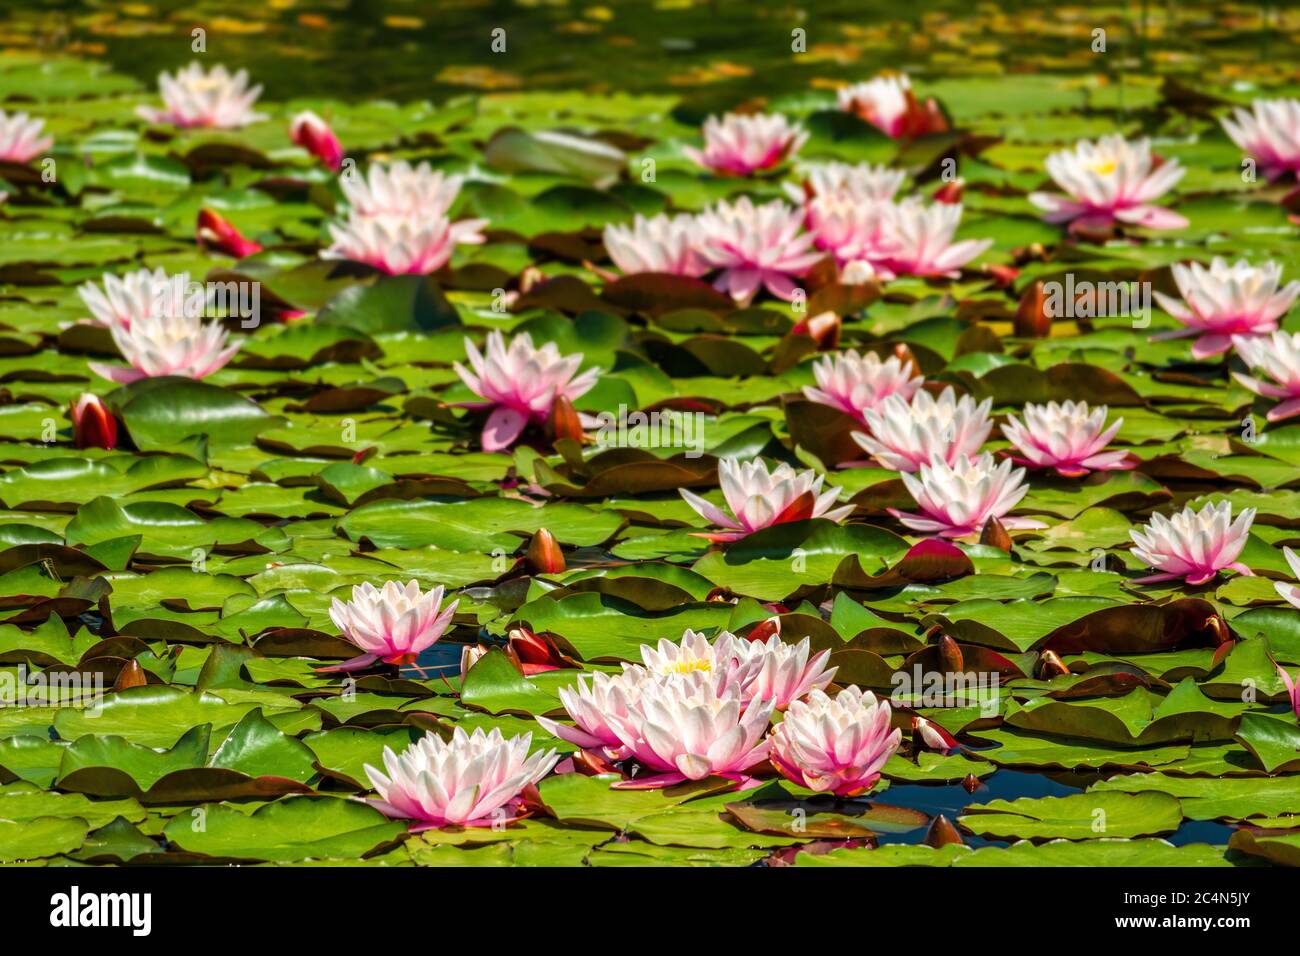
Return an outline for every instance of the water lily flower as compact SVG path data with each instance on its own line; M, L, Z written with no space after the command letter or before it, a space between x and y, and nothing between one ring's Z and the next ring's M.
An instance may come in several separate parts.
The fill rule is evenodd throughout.
M406 664L415 660L420 653L440 639L453 617L458 599L440 611L445 589L441 585L423 593L415 579L404 586L390 580L380 590L367 582L352 589L351 599L346 603L336 598L332 601L329 616L344 637L365 653L342 664L319 669L323 672L351 671L365 668L379 661L389 664Z
M341 144L336 134L324 120L312 111L304 111L294 116L291 121L289 130L291 140L316 158L328 169L336 172L341 169L344 156Z
M1275 180L1287 174L1300 172L1300 100L1291 99L1255 99L1249 111L1241 107L1235 108L1230 116L1221 120L1222 126L1234 143L1258 162L1264 175L1270 180Z
M901 251L901 245L894 231L892 204L868 200L864 201L836 194L815 197L807 202L805 209L807 227L813 233L816 248L832 253L842 269L853 263L865 263L875 274L878 265L886 261L893 253ZM892 274L886 273L885 278L892 278Z
M1289 698L1289 702L1297 718L1300 719L1300 673L1294 681L1287 671L1279 664L1275 663L1275 667L1286 689Z
M1193 358L1201 359L1224 353L1232 346L1234 337L1268 335L1277 329L1278 319L1288 311L1300 293L1300 281L1292 281L1279 289L1283 268L1273 261L1255 267L1243 259L1233 265L1216 256L1208 268L1200 263L1175 264L1170 268L1183 301L1158 292L1153 295L1162 308L1185 327L1153 336L1153 340L1198 336L1192 347Z
M125 368L94 362L89 363L90 368L98 374L120 384L127 384L145 378L173 375L201 379L223 368L239 350L239 343L226 346L228 334L218 321L205 322L200 315L182 313L175 315L150 314L135 317L130 326L114 325L110 330L113 340L130 367Z
M740 685L757 672L759 664L743 666L748 658L747 643L727 631L720 632L712 645L704 635L688 628L677 643L662 638L655 646L642 644L640 650L645 671L652 675L664 677L676 674L702 674L718 682L719 689L734 683Z
M118 427L116 419L98 396L90 393L83 393L71 407L70 416L73 426L74 446L80 449L89 448L115 449L117 445Z
M184 303L175 293L188 287L189 277L187 273L172 277L163 268L153 269L142 268L119 277L105 272L101 278L101 286L89 281L78 287L78 293L91 313L93 323L109 328L120 326L127 328L138 318L160 315L176 315L184 311Z
M447 216L463 185L463 177L433 170L426 161L415 165L400 160L389 163L371 163L365 176L352 174L343 176L340 181L350 216L369 218L404 218L418 220L434 219ZM475 230L487 222L483 220L472 223Z
M1273 381L1268 381L1234 372L1234 378L1241 384L1258 395L1282 400L1267 412L1266 417L1270 422L1277 422L1300 414L1300 334L1278 330L1266 337L1233 337L1233 343L1238 353L1249 368L1264 372Z
M757 458L743 464L733 457L719 460L718 470L720 485L731 515L687 489L679 489L679 493L692 508L712 524L727 530L716 533L698 533L702 537L717 542L738 540L753 532L782 523L820 517L839 522L853 512L854 505L832 508L841 490L837 486L821 491L824 478L811 469L797 473L789 464L782 463L770 472L764 462Z
M1024 408L1024 424L1012 414L1001 427L1004 435L1021 453L1013 458L1016 463L1036 468L1052 468L1063 477L1080 477L1091 472L1134 468L1136 462L1128 452L1120 450L1108 452L1104 450L1122 426L1123 418L1118 418L1107 428L1108 407L1104 405L1089 409L1087 402L1067 401L1063 403L1049 402L1043 405L1027 404Z
M836 408L865 424L864 412L879 406L886 398L897 394L903 401L910 401L925 380L912 363L893 355L882 361L875 353L858 353L851 349L821 358L812 365L817 386L804 386L803 393L808 400Z
M785 184L784 189L791 200L797 204L819 197L832 197L864 203L892 201L906 177L906 171L882 165L863 163L853 164L835 161L811 164L801 170L804 177L802 184Z
M1246 543L1257 510L1244 508L1234 522L1231 502L1225 501L1217 505L1207 503L1198 513L1191 504L1171 518L1156 513L1141 530L1131 530L1130 535L1134 543L1133 554L1161 573L1139 579L1134 583L1155 583L1183 578L1188 586L1201 585L1213 579L1220 570L1231 569L1250 576L1252 571L1237 560Z
M368 264L390 275L433 273L442 268L450 259L457 243L481 243L485 238L462 223L453 223L444 216L425 220L407 217L383 216L351 216L341 224L331 223L328 227L333 240L332 244L321 252L322 258L347 260Z
M1286 582L1274 582L1275 589L1282 598L1295 607L1300 608L1300 587ZM1300 580L1300 554L1285 546L1282 551L1293 574Z
M34 118L22 112L10 114L0 109L0 160L20 164L25 164L50 148L54 141L52 137L42 137L41 133L44 125L44 119Z
M172 75L162 71L159 76L159 86L164 105L162 110L143 106L137 108L137 113L150 122L170 124L180 128L203 127L226 129L237 128L265 119L265 115L254 112L252 107L262 91L261 85L248 87L249 75L243 68L231 75L222 64L207 71L196 61Z
M880 76L868 81L841 88L837 95L839 109L856 115L875 126L891 138L914 137L947 131L950 125L934 98L928 98L923 106L918 102L906 74Z
M652 774L614 783L615 788L650 789L718 775L748 786L751 782L747 772L767 757L770 744L765 737L774 702L755 697L745 705L735 684L719 690L715 683L698 674L675 676L643 684L635 698L629 701L627 715L610 713L607 719L628 754Z
M823 257L813 249L815 235L802 232L803 213L778 199L756 207L748 197L742 197L734 203L721 202L697 216L701 231L700 253L709 265L723 270L715 281L715 287L742 303L750 301L761 286L775 297L788 301L793 298L796 285L792 278L801 276Z
M198 214L196 230L196 239L200 247L211 249L240 259L260 252L263 248L260 244L243 236L233 224L212 210L204 208Z
M562 704L575 725L571 727L540 715L535 719L547 733L587 750L596 751L609 760L620 760L628 756L629 751L611 725L611 719L629 717L631 704L644 684L651 680L650 674L641 666L626 664L623 674L613 675L602 672L579 676L573 686L562 688L558 692Z
M772 735L770 757L773 764L788 780L817 792L828 792L840 797L856 796L869 791L879 778L882 767L898 749L901 741L901 729L891 729L891 707L887 701L878 701L873 693L849 686L833 698L819 690L812 691L807 699L793 702Z
M810 657L811 645L810 638L806 637L794 644L783 641L777 632L764 641L739 641L736 648L741 655L742 670L737 678L743 701L757 699L771 702L776 710L783 711L798 699L815 690L823 690L831 681L838 668L825 666L830 654L829 648Z
M957 277L965 264L985 252L992 244L992 239L952 241L962 218L962 204L936 203L927 206L919 199L909 199L897 204L885 207L889 215L888 232L889 244L880 263L873 263L886 278L892 275L908 275L920 277Z
M605 226L603 237L606 250L611 260L624 274L661 273L692 277L702 276L712 268L701 255L698 246L701 239L701 228L692 214L660 214L647 218L637 213L631 226L612 224Z
M992 399L988 398L978 404L968 395L957 398L954 388L949 385L937 399L924 390L917 390L909 401L899 394L889 396L874 408L864 411L863 419L870 433L853 432L855 442L885 467L902 472L913 472L937 458L949 464L977 455L992 429L990 414Z
M524 806L520 793L546 776L559 759L556 750L529 754L533 735L525 733L506 740L497 727L486 733L478 727L470 735L457 725L449 742L430 732L399 755L385 746L382 759L386 774L367 764L363 767L379 797L366 801L389 817L417 821L411 833L444 826L489 826L517 820Z
M583 360L582 353L563 356L553 341L536 348L527 332L516 335L507 347L502 333L493 330L487 337L485 355L468 339L464 340L471 371L455 362L455 370L467 387L484 401L461 404L468 408L492 409L482 430L481 443L484 451L495 452L509 447L530 423L540 425L548 420L555 402L562 397L574 402L594 386L600 373L598 368L577 374Z
M1038 192L1030 193L1029 200L1046 213L1046 221L1054 223L1069 223L1070 232L1106 230L1117 224L1129 224L1154 229L1186 228L1189 220L1178 214L1150 203L1166 194L1186 173L1176 160L1158 162L1151 152L1149 139L1130 142L1118 134L1103 137L1096 141L1080 140L1073 148L1052 153L1046 160L1047 172L1067 196Z
M975 458L958 457L951 465L940 458L922 466L915 475L904 472L900 477L920 508L921 514L911 514L892 509L888 511L905 526L915 531L954 538L978 535L990 518L996 518L1004 528L1011 530L1045 527L1042 523L1031 519L1008 517L1007 513L1024 497L1029 487L1023 483L1025 468L1015 469L1009 458L996 464L992 455L987 453Z
M744 176L777 166L795 155L808 138L808 133L782 115L742 115L729 113L721 118L709 116L702 127L705 143L703 151L686 146L682 151L695 163L714 172L735 176Z

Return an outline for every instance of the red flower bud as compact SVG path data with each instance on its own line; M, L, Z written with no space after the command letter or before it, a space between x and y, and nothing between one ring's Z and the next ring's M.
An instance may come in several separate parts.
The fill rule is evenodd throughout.
M933 194L933 201L949 204L958 204L962 202L964 183L963 179L958 178L952 181L947 182Z
M793 327L792 334L805 335L813 339L819 351L830 351L838 347L842 325L842 318L833 311L825 311L816 316L802 320Z
M566 561L558 542L549 530L541 528L534 534L525 556L525 563L533 574L558 574L566 569Z
M209 209L200 209L197 221L196 238L199 246L239 258L249 256L261 251L262 246L256 242L245 238L228 220Z
M313 112L307 111L298 114L292 119L289 132L293 142L310 153L318 159L329 169L336 172L341 168L343 160L343 150L337 137L328 124Z
M72 405L70 415L73 425L74 443L77 448L99 448L111 450L117 446L118 426L116 420L101 400L93 394L85 393Z
M1024 338L1045 338L1049 336L1052 322L1051 316L1047 313L1045 288L1043 281L1036 281L1026 289L1018 305L1014 322L1014 335Z

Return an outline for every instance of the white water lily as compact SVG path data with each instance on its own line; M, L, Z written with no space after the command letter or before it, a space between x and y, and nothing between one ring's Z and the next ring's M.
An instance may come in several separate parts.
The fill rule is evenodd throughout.
M1188 586L1201 585L1214 578L1220 570L1231 569L1245 575L1253 574L1238 558L1246 543L1256 512L1253 508L1243 509L1234 522L1231 502L1224 501L1217 505L1208 502L1199 512L1190 504L1171 517L1156 513L1143 528L1129 531L1134 544L1133 554L1160 573L1139 579L1137 583L1155 583L1183 578Z
M874 408L864 411L863 418L870 433L853 432L854 441L885 467L904 472L914 472L937 457L950 464L977 455L992 429L991 398L977 404L969 395L957 397L954 389L949 385L937 400L925 390L917 390L909 402L900 395L891 395Z
M31 117L25 112L10 113L0 110L0 160L24 165L50 148L54 142L53 137L41 135L44 125L44 119Z
M938 458L920 468L916 474L901 473L902 481L920 508L920 514L905 513L895 509L887 510L911 530L953 538L980 534L988 521L995 518L1007 529L1043 528L1043 524L1035 520L1006 516L1030 489L1023 483L1025 469L1015 469L1009 459L996 464L992 455L987 453L975 458L958 457L952 465Z
M711 268L699 251L702 230L694 215L686 214L661 214L647 218L637 213L631 225L609 224L604 228L603 241L609 257L624 274L662 273L699 278Z
M1237 338L1270 334L1277 329L1278 321L1293 305L1300 294L1300 281L1291 281L1279 289L1283 267L1271 261L1257 267L1243 259L1233 264L1216 256L1208 267L1196 262L1186 265L1179 263L1172 265L1171 270L1182 300L1157 292L1153 294L1161 307L1183 325L1183 329L1156 335L1155 340L1197 336L1191 352L1194 358L1203 359L1226 352Z
M1012 414L1000 428L1019 453L1014 460L1038 468L1051 468L1064 477L1080 477L1094 470L1098 471L1132 468L1135 463L1126 451L1104 451L1122 426L1123 418L1118 418L1107 427L1108 408L1104 405L1090 408L1086 402L1067 401L1063 403L1051 402L1042 405L1026 404L1023 410L1024 424Z
M1129 141L1117 134L1092 141L1080 139L1073 148L1051 153L1046 160L1047 172L1066 195L1039 192L1029 193L1028 200L1046 212L1046 221L1069 224L1072 232L1107 229L1118 223L1161 229L1182 228L1188 225L1187 218L1152 203L1173 188L1186 172L1175 159L1160 163L1152 154L1149 139Z
M864 413L879 406L886 398L896 395L905 401L910 401L924 381L910 360L904 361L895 355L882 360L874 353L848 350L823 357L812 364L817 386L804 386L803 393L808 400L839 409L865 424Z
M151 122L166 123L179 127L205 127L227 129L242 127L266 118L264 114L253 112L252 107L263 89L259 86L248 87L249 77L246 70L241 69L232 74L222 65L217 65L207 72L196 60L174 74L160 73L158 82L164 106L161 110L144 106L137 108L138 114Z
M886 166L863 163L852 164L843 162L832 161L808 165L800 169L803 179L801 184L785 184L784 189L792 201L798 204L816 197L833 197L861 203L892 201L906 178L906 171Z
M902 729L891 728L892 709L888 701L878 700L872 692L850 686L832 698L820 690L811 691L806 700L793 702L772 736L771 760L779 771L793 782L819 792L828 792L840 796L853 796L869 790L879 778L882 767L899 748Z
M742 464L737 459L723 458L718 465L719 482L731 516L689 489L680 489L680 494L692 508L713 524L726 530L722 532L701 534L713 541L731 541L776 524L819 517L838 522L853 512L854 505L832 508L841 490L837 486L821 491L824 477L811 470L796 472L790 465L783 463L770 471L760 458Z
M1234 337L1233 346L1249 368L1264 373L1271 381L1234 372L1233 377L1244 386L1259 395L1282 400L1267 412L1268 421L1277 422L1300 414L1300 332L1293 333L1277 330L1270 336Z
M126 368L91 361L90 368L98 374L120 384L127 384L145 378L171 375L199 379L206 377L224 367L239 350L239 342L226 346L228 334L218 321L205 322L199 315L153 315L136 316L129 327L119 324L111 327L111 335L120 352L131 366Z
M364 769L379 797L367 801L389 817L414 820L413 832L444 826L490 826L516 819L521 808L520 794L528 785L537 783L551 771L558 758L556 750L529 754L532 740L531 732L505 739L497 727L486 733L481 727L468 734L457 725L449 742L430 732L399 755L385 746L382 759L385 773L367 764Z

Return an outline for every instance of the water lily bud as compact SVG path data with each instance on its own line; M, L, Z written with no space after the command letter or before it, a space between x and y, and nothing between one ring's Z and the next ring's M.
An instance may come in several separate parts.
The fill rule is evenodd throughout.
M520 667L526 675L545 670L553 670L566 665L555 646L546 637L537 634L525 627L511 629L508 633L509 648Z
M147 682L145 674L140 664L133 658L127 662L119 672L111 689L116 692L135 687L145 686Z
M767 641L770 637L781 634L781 623L779 617L773 616L761 622L752 629L746 636L749 641Z
M973 773L969 773L962 781L962 787L969 793L975 793L982 785L981 781Z
M585 439L585 434L580 417L569 398L560 395L554 401L547 424L548 432L553 441L568 439L581 442Z
M950 204L958 204L962 202L964 187L964 180L957 178L941 186L933 195L933 201Z
M893 349L893 354L903 366L911 364L912 368L919 371L919 366L909 346L905 343L896 343Z
M946 672L963 672L965 668L962 651L956 641L946 634L941 636L938 643L939 658Z
M964 841L955 826L945 815L940 814L933 819L925 837L924 844L937 849L950 844L964 845Z
M525 556L525 563L531 572L537 574L558 574L566 569L566 561L558 542L550 531L542 527L534 534Z
M842 318L833 311L825 311L816 316L804 320L795 325L791 334L805 335L813 339L817 346L818 351L833 351L838 347L842 325Z
M200 247L212 250L239 258L249 256L261 251L262 247L259 243L244 237L233 224L212 210L204 208L200 210L197 221L196 238Z
M1049 680L1056 676L1070 675L1069 669L1055 652L1047 649L1040 654L1039 665L1040 677L1045 680Z
M923 747L945 753L955 749L959 746L958 742L951 734L938 724L915 714L912 719L913 747L918 748Z
M343 152L339 139L326 122L311 111L305 111L293 117L290 126L290 136L293 142L317 158L329 169L336 172L341 168L343 160Z
M118 428L117 421L98 397L89 393L83 393L72 406L70 414L73 423L74 443L77 448L99 448L111 450L117 446Z
M462 649L460 661L460 676L463 682L474 664L487 653L488 649L484 644L476 644L474 645L465 645Z
M1046 309L1046 295L1044 282L1036 281L1026 289L1018 305L1014 322L1014 335L1023 338L1047 338L1050 334L1052 320Z
M1013 544L1012 539L1004 526L996 517L992 517L985 524L980 537L980 544L994 547L1010 554Z

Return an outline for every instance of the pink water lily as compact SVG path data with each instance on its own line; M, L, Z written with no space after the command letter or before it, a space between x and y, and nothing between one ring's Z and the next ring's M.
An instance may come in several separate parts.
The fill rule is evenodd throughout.
M190 285L187 272L172 277L163 268L153 269L142 268L119 277L106 273L102 275L100 285L88 281L78 287L78 293L90 312L94 323L110 329L116 327L129 328L133 322L143 318L181 314L185 310L184 291Z
M854 511L854 505L832 508L841 490L837 486L822 490L824 477L811 470L797 472L785 462L769 472L765 463L757 458L743 464L733 457L719 460L718 470L720 486L731 515L688 489L679 489L679 493L692 508L711 523L726 530L720 533L696 533L715 542L738 540L756 531L782 523L820 517L839 522Z
M1234 372L1233 376L1242 385L1258 395L1282 400L1267 412L1266 417L1269 422L1281 421L1300 414L1300 334L1277 330L1270 336L1233 337L1233 344L1237 352L1249 368L1264 373L1271 381Z
M878 701L873 693L849 686L832 698L820 690L811 691L807 699L793 702L772 735L770 758L773 764L785 777L800 786L842 797L856 796L869 791L879 778L881 769L900 746L902 729L891 729L892 708L887 701Z
M261 85L249 87L248 71L241 69L231 75L223 65L216 65L208 72L196 61L172 75L165 72L160 73L158 82L164 106L161 110L145 106L137 107L137 113L150 122L170 124L180 128L201 127L228 129L242 127L266 118L264 114L253 112L252 107L262 91Z
M1007 530L1043 528L1043 523L1033 520L1006 515L1028 493L1028 486L1023 483L1025 469L1014 469L1010 459L997 464L991 454L986 453L976 458L960 457L951 465L939 458L921 467L916 474L902 473L900 477L921 510L919 514L905 513L895 509L888 509L905 526L915 531L954 538L978 535L989 519L996 518Z
M1151 203L1168 193L1186 172L1175 160L1158 162L1151 152L1149 140L1128 141L1118 134L1103 137L1095 141L1079 140L1073 148L1052 153L1046 160L1047 171L1066 196L1035 191L1029 195L1029 201L1045 212L1048 223L1068 223L1071 233L1107 230L1119 223L1155 229L1185 228L1189 222L1183 216Z
M870 433L853 432L853 440L883 466L901 472L913 472L937 458L950 464L977 455L992 429L990 398L978 403L967 394L958 398L953 387L948 386L936 400L928 391L918 389L909 401L898 395L891 395L874 408L865 411L862 417Z
M1300 608L1300 586L1287 582L1274 582L1275 589L1282 598L1295 607ZM1296 578L1300 580L1300 554L1285 546L1283 552L1292 573Z
M96 362L89 363L89 367L98 374L120 384L127 384L145 378L175 375L199 380L223 368L239 350L239 342L226 346L228 334L218 321L204 322L201 316L182 313L174 315L147 314L135 316L129 326L118 324L109 328L112 338L129 367L114 366Z
M872 262L877 271L887 278L894 275L955 278L969 261L984 253L992 244L992 240L953 240L963 214L962 204L936 203L926 206L920 199L909 199L888 207L887 242L880 260Z
M1181 579L1190 587L1205 584L1223 570L1232 569L1244 575L1252 575L1251 569L1237 560L1247 541L1256 510L1252 508L1243 509L1234 522L1231 502L1225 501L1217 505L1208 502L1198 513L1191 504L1171 518L1157 513L1142 529L1129 531L1134 544L1133 554L1160 573L1138 579L1135 583L1153 583Z
M0 110L0 160L13 163L24 164L45 152L54 144L53 137L42 137L41 133L44 126L44 119L34 118L23 112L10 113Z
M536 720L547 733L587 750L596 751L609 760L621 760L627 756L627 750L610 724L611 717L627 717L630 704L651 676L644 667L627 664L622 674L612 675L601 672L579 676L573 686L559 689L558 693L565 710L574 723L572 727L539 715Z
M783 711L798 699L815 690L823 690L831 681L838 668L826 666L831 650L825 649L812 656L810 638L805 637L797 643L785 642L780 636L779 630L765 641L740 641L735 645L740 657L741 672L736 679L739 684L742 700L769 700L777 711Z
M1274 662L1276 670L1286 689L1291 707L1296 717L1300 720L1300 672L1296 678L1292 679L1290 675L1281 665Z
M353 173L341 177L340 183L351 216L369 218L394 217L420 220L441 218L448 215L463 185L463 177L433 170L427 161L416 165L399 160L389 163L371 163L364 177Z
M891 203L872 200L861 200L839 194L818 195L805 204L806 227L813 233L815 246L834 255L841 269L861 262L871 269L872 274L894 254L902 252L902 244L895 231L894 209ZM893 274L885 271L884 278L891 278Z
M1222 126L1234 143L1258 162L1264 175L1271 181L1289 174L1300 173L1300 100L1291 99L1255 99L1248 110L1239 106L1221 120Z
M1278 321L1291 307L1300 293L1300 281L1292 281L1279 289L1283 268L1273 261L1255 267L1243 259L1232 265L1216 256L1208 268L1200 263L1174 264L1171 270L1183 301L1158 292L1153 294L1161 307L1185 327L1153 336L1153 341L1197 336L1192 348L1193 358L1202 359L1227 352L1236 337L1268 335L1277 329Z
M447 826L483 827L504 824L518 818L523 807L522 792L545 777L559 760L555 750L529 754L533 736L528 732L506 740L497 727L488 732L478 727L470 734L457 725L449 742L430 732L399 755L385 746L382 758L385 773L367 764L363 767L379 797L366 801L390 818L415 820L411 833Z
M576 400L592 388L600 375L599 368L577 373L584 359L581 353L563 356L552 341L537 349L528 333L518 333L507 346L501 331L494 331L488 334L485 353L481 353L470 339L465 340L467 358L472 371L457 363L453 367L462 380L483 401L463 403L466 408L492 409L482 430L481 443L484 451L495 452L509 447L529 424L542 424L546 422L557 399Z
M328 614L343 637L365 652L343 664L320 668L322 672L350 671L365 668L379 661L390 664L403 664L413 662L420 653L439 640L452 620L459 600L453 601L444 609L440 610L444 594L442 585L423 593L415 579L403 586L393 581L386 582L381 590L367 582L352 589L351 599L346 603L335 597Z
M744 666L747 659L747 643L727 631L720 632L712 643L701 633L687 628L678 642L662 639L655 645L641 644L640 651L645 672L657 677L667 677L677 674L702 674L714 681L720 690L732 684L741 685L758 670L759 663Z
M444 216L425 220L401 216L352 216L340 224L328 224L333 243L321 252L322 258L347 260L371 265L390 275L411 274L423 275L435 272L448 263L458 243L482 243L485 238L476 229L484 223L480 220L453 223Z
M801 167L800 171L804 178L801 184L784 184L784 190L794 203L798 204L820 197L832 197L855 202L889 202L894 198L906 177L906 171L882 165L863 163L854 164L833 161Z
M738 687L732 684L721 691L705 674L679 674L644 685L624 715L612 714L607 718L629 755L651 774L614 783L615 788L646 789L656 788L717 775L747 786L751 783L748 772L768 756L769 744L765 737L773 707L772 701L756 698L744 704Z
M289 130L291 140L320 161L327 169L337 172L342 166L344 155L340 141L329 125L320 117L312 111L305 111L295 115L291 121Z
M795 281L823 257L813 247L815 235L803 232L803 213L778 199L756 207L746 196L733 203L721 202L700 214L697 220L701 228L700 254L710 266L722 270L714 284L719 290L732 296L737 302L748 303L762 286L775 297L789 301L794 298Z
M922 105L916 97L906 74L881 75L869 81L841 88L837 95L839 109L856 115L875 126L891 138L913 137L948 131L949 124L937 102L932 97Z
M727 114L720 119L715 116L708 117L703 125L704 151L689 147L683 148L683 152L698 165L719 173L735 176L747 176L755 172L772 168L793 157L808 138L807 133L781 115L751 115Z
M703 276L711 267L700 254L701 228L693 215L685 214L661 214L648 218L637 214L631 225L610 224L605 227L603 237L605 248L611 260L624 274L659 273L693 277Z
M925 380L910 362L893 355L882 361L875 353L847 350L824 357L812 364L817 386L804 386L803 393L808 400L836 408L865 424L864 413L877 407L887 398L896 395L904 401L910 401Z
M1053 469L1063 477L1081 477L1092 471L1132 469L1137 462L1126 450L1104 451L1122 426L1123 418L1118 418L1107 427L1108 408L1103 405L1091 409L1087 403L1068 401L1063 403L1049 402L1043 405L1027 404L1024 408L1024 424L1012 414L1000 429L1020 454L1012 456L1017 463L1040 469Z

